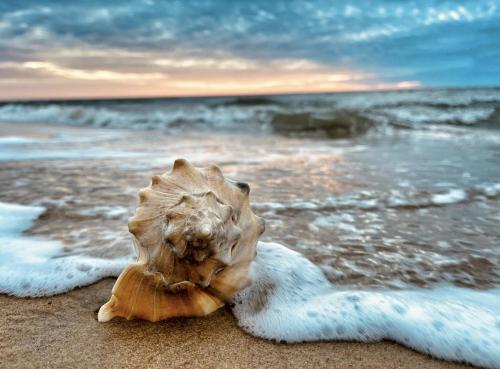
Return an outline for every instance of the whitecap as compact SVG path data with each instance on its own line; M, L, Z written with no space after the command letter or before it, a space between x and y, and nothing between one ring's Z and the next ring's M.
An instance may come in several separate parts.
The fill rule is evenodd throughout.
M460 189L451 189L444 193L436 194L435 193L432 197L431 202L436 205L442 205L453 204L461 202L467 199L467 194L464 190Z
M38 142L38 140L31 138L27 137L15 136L4 136L0 137L0 145L15 145L31 143Z

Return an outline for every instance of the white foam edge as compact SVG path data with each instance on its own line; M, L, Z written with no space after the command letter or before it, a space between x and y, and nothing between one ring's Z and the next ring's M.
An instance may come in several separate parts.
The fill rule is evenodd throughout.
M31 227L33 223L46 209L40 206L27 206L0 202L0 293L23 297L31 297L48 296L65 292L73 289L91 284L103 278L117 276L126 265L131 262L131 257L112 259L106 259L81 255L64 255L64 246L59 242L42 238L26 236L22 232Z
M69 148L65 150L51 148L47 146L43 148L37 147L29 147L25 146L21 147L9 145L9 148L5 147L0 150L0 161L16 161L39 160L76 160L99 159L137 158L144 157L148 154L141 152L137 152L117 150L101 148L94 148L90 150L87 148Z
M446 192L447 193L436 194L432 195L431 202L436 205L442 205L453 204L461 202L467 199L467 194L464 190L460 189L451 189Z
M279 341L294 342L329 340L379 341L385 339L392 340L419 351L442 359L464 362L490 368L500 368L500 290L479 291L455 287L441 287L433 289L397 290L342 290L334 287L325 277L319 268L300 254L276 243L258 242L257 255L252 267L252 285L240 293L234 298L233 312L244 330L255 336Z
M21 136L0 136L0 145L17 145L21 144L34 143L40 141L38 140L33 138Z

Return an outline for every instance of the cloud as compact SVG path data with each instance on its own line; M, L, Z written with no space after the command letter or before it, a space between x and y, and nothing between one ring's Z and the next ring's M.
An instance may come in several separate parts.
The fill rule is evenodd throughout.
M69 79L84 80L113 81L119 81L126 82L124 81L142 82L143 80L158 79L166 76L159 73L125 73L106 70L88 70L74 69L62 67L50 62L39 62L36 61L32 62L27 62L14 66L17 68L40 70L49 74Z
M255 69L258 64L251 60L238 58L166 58L164 59L156 59L153 63L159 66L174 68L199 68L210 69L233 70L242 70Z
M28 80L39 78L53 81L57 78L80 81L124 84L128 83L169 80L202 93L218 80L218 86L233 86L236 79L256 81L248 86L295 85L294 79L312 88L308 81L316 81L316 86L348 88L347 84L331 86L325 76L349 76L343 83L370 88L386 84L394 86L405 81L417 81L424 86L455 85L499 84L498 61L500 57L500 10L495 2L477 0L443 2L427 0L403 2L386 0L349 2L320 0L313 2L293 1L255 1L243 2L206 0L194 1L100 1L68 2L49 0L42 3L34 1L0 2L0 63L6 63L0 73L0 84L13 83L8 70L18 77L22 67ZM259 82L273 73L290 82L270 83Z

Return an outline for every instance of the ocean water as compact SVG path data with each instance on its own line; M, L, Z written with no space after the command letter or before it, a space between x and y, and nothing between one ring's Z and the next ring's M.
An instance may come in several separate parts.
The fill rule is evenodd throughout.
M500 101L500 88L483 89L459 89L330 94L257 96L252 97L174 98L111 100L51 101L0 103L0 121L61 124L66 125L122 128L129 129L160 129L170 133L191 128L204 131L225 130L277 132L285 134L300 134L335 137L364 132L369 129L383 129L389 127L416 129L432 129L434 125L478 126L498 124Z
M227 177L249 182L254 211L267 220L267 228L258 249L253 286L239 295L233 310L242 327L256 336L291 342L330 339L378 340L386 338L445 359L464 361L488 367L499 367L500 339L500 94L500 89L470 89L466 90L434 90L289 96L5 103L0 106L0 292L23 296L39 296L60 293L116 274L133 258L133 246L127 230L127 219L134 213L138 189L147 186L152 175L166 172L177 157L185 158L200 166L218 164ZM279 316L287 316L291 325L284 326Z

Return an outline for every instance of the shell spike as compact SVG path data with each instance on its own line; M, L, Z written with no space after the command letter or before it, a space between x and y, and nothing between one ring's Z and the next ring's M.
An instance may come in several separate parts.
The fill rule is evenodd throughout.
M247 196L249 195L250 191L250 187L247 183L243 182L236 182L236 186Z
M216 194L213 191L209 191L205 193L204 196L211 201L216 202L217 202L218 198Z
M183 159L176 159L174 162L172 169L173 172L189 170L190 171L195 171L196 169L195 167L190 164L187 160Z
M208 238L212 235L212 228L210 224L206 223L205 223L200 226L198 234L200 237L201 238L207 239Z
M161 181L161 177L157 175L154 175L151 179L151 183L153 186L158 185Z
M220 168L219 167L215 165L212 165L206 168L206 169L209 176L217 181L224 181L225 179Z

